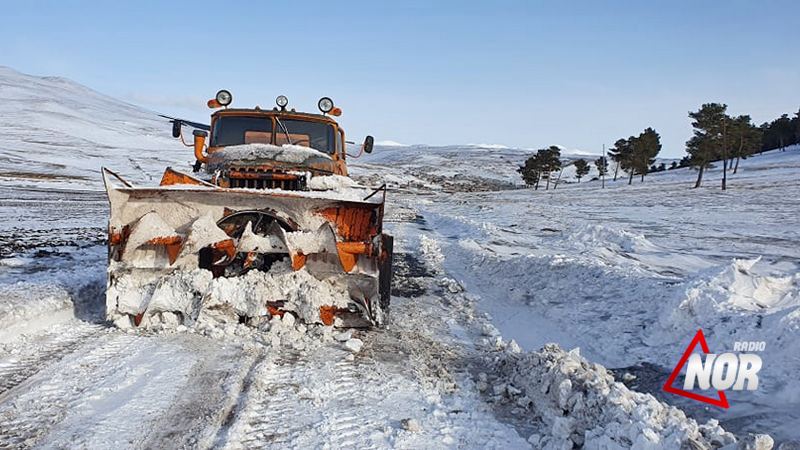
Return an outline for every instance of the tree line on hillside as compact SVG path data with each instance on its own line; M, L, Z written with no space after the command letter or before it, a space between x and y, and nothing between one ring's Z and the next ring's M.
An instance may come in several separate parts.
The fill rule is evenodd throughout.
M689 164L698 169L698 177L694 188L701 187L704 170L710 166L712 162L723 161L723 176L721 184L721 190L727 189L727 174L729 166L733 166L733 174L737 173L740 159L746 158L756 152L763 150L764 129L753 124L749 115L743 115L732 117L727 114L727 105L718 103L708 103L702 105L698 111L688 113L692 121L693 135L686 143Z
M560 159L560 149L556 146L551 146L548 148L537 150L537 153L528 158L523 165L518 170L526 184L534 187L537 191L541 180L546 180L545 190L549 189L553 172L562 170L562 163ZM554 182L554 189L558 184Z
M614 179L616 179L620 168L629 174L629 185L635 175L641 175L643 181L646 174L652 171L659 171L653 164L661 149L660 136L653 128L647 128L637 136L631 136L626 139L620 139L608 152L610 159L616 162ZM556 145L539 150L525 161L524 165L518 168L524 182L538 190L541 181L545 180L545 190L549 189L554 172L558 171L559 175L553 184L556 189L562 169L570 165L575 166L575 176L580 184L581 179L590 172L590 162L582 158L576 159L565 165L560 158L560 150ZM609 171L609 163L607 157L603 155L593 161L604 184L605 178Z
M761 151L776 149L785 149L785 147L796 144L800 144L800 108L796 114L791 118L786 114L781 115L780 117L770 122L766 122L759 126L762 132Z
M610 173L609 159L615 163L613 179L617 180L620 169L628 175L628 185L632 184L634 176L640 176L643 183L647 174L684 167L695 167L699 172L694 188L701 187L704 172L714 163L721 161L723 166L721 189L726 190L728 171L737 174L740 160L759 152L772 149L783 149L788 146L800 143L800 109L793 119L785 114L773 121L756 126L749 115L731 116L727 114L727 105L719 103L707 103L688 115L692 121L693 135L686 143L687 155L678 162L673 161L667 169L666 163L654 164L662 148L660 135L650 126L636 136L618 139L607 153L596 159L594 163L604 188L606 176ZM561 161L559 147L552 146L538 150L517 169L526 184L538 190L541 181L545 181L545 190L549 189L554 173L558 170L558 175L552 185L556 188L564 167L573 165L578 182L590 172L590 163L581 157L566 164Z
M662 147L660 140L660 135L652 128L648 127L641 133L637 136L631 136L627 138L618 139L613 146L608 150L608 154L611 159L616 162L614 180L616 180L620 168L629 174L628 184L631 184L635 175L640 175L642 183L646 174L650 172L650 169Z

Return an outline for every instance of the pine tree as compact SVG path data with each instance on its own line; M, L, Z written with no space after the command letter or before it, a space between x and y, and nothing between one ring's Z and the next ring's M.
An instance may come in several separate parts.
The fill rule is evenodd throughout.
M689 155L689 159L688 161L690 166L698 168L698 177L694 187L698 189L701 185L704 171L710 164L716 153L716 149L711 141L697 136L692 136L686 144L686 151Z
M794 143L794 132L793 125L787 114L783 114L780 118L775 121L776 134L781 151L785 151L785 147Z
M608 172L608 159L604 156L602 156L597 159L594 162L602 181L602 188L604 188L604 179Z
M730 151L728 154L731 161L736 160L738 167L738 162L741 157L745 155L746 148L745 143L749 129L751 125L751 120L749 116L745 115L741 115L731 119L727 133L730 144ZM735 169L733 173L737 173Z
M800 109L791 119L788 114L783 114L778 118L770 122L764 122L760 127L762 134L762 139L760 152L779 148L783 150L788 146L800 143Z
M672 161L670 165L668 170L673 170L677 168L678 167L678 163L676 161Z
M644 178L655 161L655 159L662 147L660 140L660 135L652 128L648 127L634 140L633 151L630 164L633 170L631 174L636 173L641 175L641 181L644 181Z
M728 119L726 113L727 105L716 103L702 104L698 111L689 113L689 117L693 120L692 125L694 129L694 134L686 143L691 165L699 169L698 176L695 186L696 189L701 186L703 173L713 160L717 160L724 145L723 138Z
M554 146L544 149L539 149L536 154L526 159L525 164L517 169L526 184L533 185L535 190L538 190L539 184L541 179L546 179L546 190L549 188L551 173L561 168L560 153L560 149Z
M761 132L762 138L761 146L759 154L763 154L764 151L771 148L768 143L769 139L769 130L770 124L766 122L760 125L759 128Z
M538 189L538 184L541 173L538 160L537 155L533 155L526 159L524 165L519 167L517 171L521 174L523 180L527 185L532 186L536 189Z
M800 108L793 119L794 124L795 142L796 144L800 144Z
M740 159L745 159L756 152L762 141L762 130L753 124L749 115L742 115L732 119L728 130L726 142L729 142L730 150L729 155L732 165L735 158L735 164L733 170L733 174L737 174Z
M546 176L547 181L546 186L547 191L549 188L552 171L553 172L561 169L560 150L557 146L550 146L548 149L542 149L537 151L537 159L539 157L542 176Z
M588 174L590 170L589 164L586 160L581 158L574 161L573 163L576 169L576 177L580 183L581 178Z
M762 151L778 148L784 151L786 146L796 143L796 124L789 118L787 114L783 114L778 118L762 125L763 135Z
M623 160L629 156L629 144L628 140L624 139L618 139L615 143L608 151L611 160L615 162L614 181L616 181L621 164Z
M635 150L637 145L637 137L631 136L626 139L620 139L615 142L615 151L612 155L612 158L618 161L617 167L628 173L629 177L628 184L632 183L633 175L635 171L633 158L634 159Z

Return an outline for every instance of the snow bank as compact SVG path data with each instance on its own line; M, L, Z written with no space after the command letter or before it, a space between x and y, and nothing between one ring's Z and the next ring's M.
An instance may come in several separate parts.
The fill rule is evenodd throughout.
M662 247L648 239L645 235L613 226L592 224L581 224L563 235L558 242L553 242L571 254L579 254L583 257L589 256L588 260L596 262L600 261L626 267L626 270L633 270L673 276L692 271L710 268L713 264L702 258L688 254L680 254Z
M246 144L244 145L228 146L209 154L209 168L213 170L229 164L240 162L250 162L262 160L268 160L289 163L301 164L312 158L323 158L328 160L332 159L329 155L309 147L294 145L286 145L278 146L267 144Z
M750 259L735 259L727 266L706 272L677 295L662 311L659 332L651 341L671 342L676 335L685 336L692 330L702 327L707 335L715 336L715 341L722 341L726 345L735 340L765 340L770 343L772 348L798 341L797 336L800 331L800 273L769 273L769 267L760 263L760 258Z
M0 286L0 321L4 324L0 329L0 343L12 340L18 335L37 329L39 324L45 327L62 320L72 318L74 314L74 308L73 295L63 286L56 283L42 285L20 281L12 285Z
M463 282L468 291L480 297L477 308L492 315L504 335L515 340L527 350L534 350L549 342L557 342L566 347L581 347L588 357L613 367L634 365L640 356L630 352L631 341L616 336L637 333L651 321L648 310L671 299L664 279L635 271L616 262L600 260L596 257L555 253L547 256L526 255L506 257L498 257L473 240L462 240L444 249L446 270L455 278Z
M626 252L647 251L651 251L657 247L654 244L646 239L644 235L625 230L602 225L588 224L578 225L575 230L563 237L563 240L569 243L577 249L591 250L598 247L602 247Z
M760 261L760 257L753 259L735 259L712 278L700 281L686 291L686 297L680 305L681 310L687 310L701 316L722 312L760 312L770 314L789 308L796 309L800 306L800 274L788 275L759 275L756 266Z
M781 272L756 259L735 259L727 266L708 271L681 291L666 304L660 315L660 319L645 340L649 345L674 350L674 342L684 342L701 327L714 352L732 351L735 341L765 341L767 346L760 356L769 363L769 369L760 374L761 388L755 393L782 392L771 403L791 403L800 401L800 391L791 380L795 380L800 352L800 273L789 273Z
M529 412L531 421L542 421L545 433L532 435L529 441L535 448L552 449L565 449L581 447L588 449L613 449L636 448L645 449L668 448L714 448L735 443L735 437L721 428L715 419L700 426L678 409L660 402L650 395L631 391L621 383L615 382L613 376L602 366L590 363L580 355L577 349L567 352L551 343L538 352L524 353L504 352L494 368L501 383L495 392L503 392L519 406Z

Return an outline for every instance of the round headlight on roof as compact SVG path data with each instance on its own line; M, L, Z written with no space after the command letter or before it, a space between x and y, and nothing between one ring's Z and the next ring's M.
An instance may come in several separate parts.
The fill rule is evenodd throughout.
M229 105L232 101L232 95L229 91L225 90L220 90L216 95L216 97L215 97L217 101L220 105L225 106Z
M318 107L323 113L327 113L331 111L333 109L334 105L333 100L328 97L322 97L318 102Z
M285 108L288 104L288 99L287 97L283 95L279 95L276 99L276 103L278 107Z

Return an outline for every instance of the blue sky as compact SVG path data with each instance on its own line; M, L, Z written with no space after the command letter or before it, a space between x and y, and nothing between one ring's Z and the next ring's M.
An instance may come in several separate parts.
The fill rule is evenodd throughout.
M341 121L352 139L360 139L369 132L379 140L432 144L491 143L534 148L555 144L598 153L603 145L653 126L661 133L665 156L680 156L691 131L687 112L708 101L726 102L733 114L749 113L759 123L800 108L800 60L798 56L800 1L545 2L343 2L160 2L144 0L126 4L67 1L3 2L0 32L0 64L31 74L65 76L104 93L163 112L203 119L209 114L204 104L219 88L231 89L237 106L272 106L277 94L286 94L297 109L313 110L319 96L331 96L344 111Z

